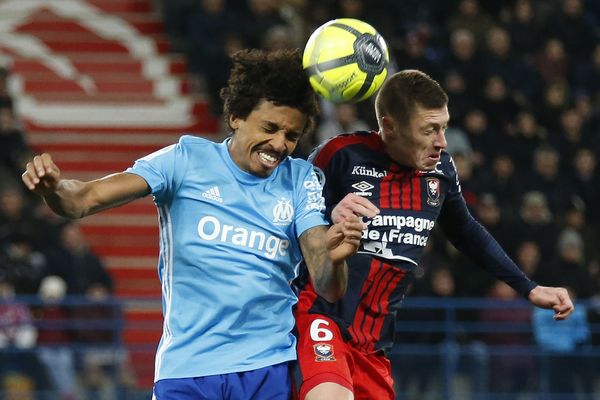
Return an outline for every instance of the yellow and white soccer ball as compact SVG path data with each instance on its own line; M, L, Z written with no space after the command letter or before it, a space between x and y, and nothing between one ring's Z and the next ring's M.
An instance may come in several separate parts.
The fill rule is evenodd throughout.
M336 103L347 102L357 102L367 99L376 92L385 80L389 58L388 48L382 36L369 24L361 20L348 18L340 18L328 22L322 25L314 31L307 42L303 54L303 66L309 77L311 85L318 94L328 100Z

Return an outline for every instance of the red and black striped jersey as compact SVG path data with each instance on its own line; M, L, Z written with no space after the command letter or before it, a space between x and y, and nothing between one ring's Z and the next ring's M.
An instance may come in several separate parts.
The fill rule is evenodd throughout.
M485 229L472 218L463 199L455 165L450 155L443 151L439 162L432 171L419 171L396 163L386 154L382 140L377 132L358 132L337 136L317 148L310 158L313 163L323 173L326 210L328 218L334 206L350 192L369 199L381 210L379 215L365 221L368 225L357 253L348 259L349 275L348 289L344 297L333 305L316 295L309 283L300 294L299 308L307 312L324 314L335 320L348 340L366 352L374 351L389 346L393 337L395 309L399 307L434 227L438 222L452 243L497 277L503 280L525 296L535 285L514 264Z
M418 263L433 228L445 202L459 199L461 195L455 166L449 154L443 151L439 162L433 171L420 171L397 164L388 157L384 150L380 136L375 132L360 132L340 135L327 142L312 155L311 160L323 173L325 179L324 192L328 216L333 208L348 192L370 199L382 212L371 220L365 220L369 228L363 232L363 240L358 253L368 254L391 263L399 263L409 270Z

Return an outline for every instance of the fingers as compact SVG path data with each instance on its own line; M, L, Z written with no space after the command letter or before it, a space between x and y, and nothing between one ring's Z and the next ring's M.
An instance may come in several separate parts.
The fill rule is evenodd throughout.
M553 308L555 312L554 319L557 320L565 320L574 310L574 306L570 298L566 289L562 288L557 288L556 290L557 300L557 304Z
M335 207L332 212L332 219L334 223L338 223L349 218L354 215L362 216L371 218L380 213L379 209L369 200L352 193L350 193L343 198Z
M379 214L380 210L369 200L363 197L350 193L342 201L348 198L348 206L353 213L357 215L371 218Z
M365 228L365 225L360 218L354 215L345 220L342 224L342 231L344 235L347 239L356 240L359 242L362 236L362 233Z
M50 155L44 152L43 154L35 156L32 160L26 164L26 169L22 176L22 180L29 190L35 190L40 183L42 179L48 178L55 179L59 176L59 171L57 167L54 163Z

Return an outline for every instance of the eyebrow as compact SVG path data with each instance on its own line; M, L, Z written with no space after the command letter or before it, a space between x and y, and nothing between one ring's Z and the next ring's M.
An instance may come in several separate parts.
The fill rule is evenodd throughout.
M265 124L268 129L273 129L278 130L283 129L280 125L274 122L270 121L264 121ZM288 134L299 136L300 136L304 133L293 130L285 130L285 133Z

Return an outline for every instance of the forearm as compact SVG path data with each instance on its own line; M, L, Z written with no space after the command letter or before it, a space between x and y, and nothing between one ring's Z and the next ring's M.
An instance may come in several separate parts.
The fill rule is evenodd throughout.
M75 219L84 217L90 213L90 208L86 205L85 200L87 191L89 190L85 182L74 180L63 180L58 181L55 191L42 196L46 204L57 214L67 218Z
M440 217L440 223L448 238L456 248L465 254L479 266L483 268L495 277L505 282L520 294L527 298L530 291L538 285L529 279L509 257L500 245L484 227L471 216L464 203L454 203L451 211Z
M135 174L117 173L93 181L85 182L74 180L60 180L53 192L43 195L44 199L50 208L59 215L70 218L79 218L125 204L148 194L150 190L145 180Z
M322 297L330 302L337 301L345 293L347 281L347 267L344 260L341 258L332 259L331 254L326 245L327 241L326 233L327 227L323 226L319 226L310 229L302 234L300 238L300 243L304 257L315 291Z

